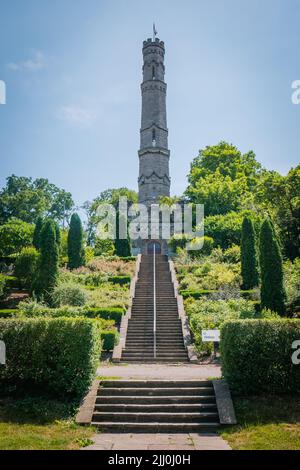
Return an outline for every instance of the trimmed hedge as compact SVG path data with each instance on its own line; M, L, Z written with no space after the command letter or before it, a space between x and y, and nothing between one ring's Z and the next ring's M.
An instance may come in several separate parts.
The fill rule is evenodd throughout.
M201 290L197 291L189 290L180 290L180 294L183 298L184 299L191 297L197 300L204 296L207 296L211 294L218 292L217 290ZM248 300L252 300L253 296L256 294L256 290L252 289L254 290L241 290L240 293L241 297L246 299Z
M293 353L292 344L294 340L300 340L300 320L278 319L280 320L254 320L232 321L225 323L221 331L221 341L220 345L223 376L228 382L231 389L234 393L247 395L254 394L279 394L300 394L300 365L293 365L291 358Z
M3 318L10 318L14 316L18 311L17 309L0 309L0 319Z
M84 311L84 315L90 318L96 318L98 317L107 320L113 320L118 324L120 324L124 313L124 310L121 308L112 308L114 307L108 308L100 308L96 307L94 308L88 308L88 309Z
M113 350L114 346L117 344L118 344L119 339L119 335L116 329L113 330L101 331L102 349L106 351L110 351Z
M97 322L88 319L60 318L56 319L46 318L38 318L34 319L16 319L0 320L0 340L4 341L6 345L7 362L6 367L0 367L0 381L4 384L17 387L41 388L57 396L65 396L66 394L78 397L82 396L87 390L91 383L97 367L101 350L101 342Z
M129 276L109 276L108 281L114 284L124 285L125 284L130 284L131 280L131 277Z

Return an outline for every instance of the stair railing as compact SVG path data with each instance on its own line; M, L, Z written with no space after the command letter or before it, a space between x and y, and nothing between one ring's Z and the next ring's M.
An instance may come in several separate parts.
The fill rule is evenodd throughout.
M154 242L153 251L153 328L154 352L154 358L156 358L156 261L156 249L155 244Z

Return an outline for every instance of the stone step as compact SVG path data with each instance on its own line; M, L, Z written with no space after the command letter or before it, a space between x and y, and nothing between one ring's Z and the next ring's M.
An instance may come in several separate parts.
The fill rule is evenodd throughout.
M133 405L140 404L141 406L166 405L172 406L173 404L182 406L194 404L199 407L204 404L215 405L215 397L212 393L211 395L196 395L188 396L190 395L170 396L157 396L143 395L137 396L133 395L129 396L119 395L98 395L96 399L96 404L114 404Z
M128 422L147 423L151 422L168 423L187 423L216 422L218 419L218 413L214 412L192 412L186 413L182 412L168 413L154 412L150 413L138 412L110 412L94 411L93 416L93 422Z
M158 356L155 358L149 358L129 357L125 357L125 359L122 355L121 360L121 362L126 362L128 363L133 362L141 364L148 363L153 364L160 363L179 364L184 363L188 363L189 361L188 357L185 359L174 359L170 357L166 357L162 358Z
M95 411L102 412L110 412L117 413L115 412L138 413L162 413L167 414L180 412L185 413L199 412L199 410L202 412L216 412L217 408L216 404L204 403L184 404L180 403L170 404L126 404L122 403L108 404L101 403L95 405Z
M203 422L195 423L159 423L151 422L153 423L112 422L96 422L92 421L91 425L95 426L100 428L102 432L121 433L191 433L202 433L215 432L219 426L218 422L215 423L211 422L207 423Z

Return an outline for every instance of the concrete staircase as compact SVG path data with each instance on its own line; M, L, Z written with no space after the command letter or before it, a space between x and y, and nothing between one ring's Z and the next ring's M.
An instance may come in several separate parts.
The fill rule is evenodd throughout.
M156 357L154 357L154 334L153 330L154 322L154 276L153 255L142 255L140 270L133 301L131 317L128 323L128 327L125 346L122 352L121 361L132 362L188 362L188 356L184 344L181 323L178 313L177 302L174 293L174 289L171 278L167 257L163 255L155 255L156 304Z
M132 433L141 432L145 433L160 432L176 433L203 432L214 432L219 426L219 418L212 381L155 381L151 380L141 381L112 380L100 382L91 424L100 428L102 432L121 432Z

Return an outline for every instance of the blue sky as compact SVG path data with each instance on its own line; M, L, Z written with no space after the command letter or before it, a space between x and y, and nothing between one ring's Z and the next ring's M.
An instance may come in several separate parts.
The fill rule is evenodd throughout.
M153 19L166 46L166 80L168 84L167 102L172 194L181 194L186 187L186 178L192 158L196 156L200 148L225 140L234 143L243 152L252 149L263 166L285 173L299 162L300 148L299 130L300 107L291 103L291 83L300 78L299 43L300 0L151 0L0 0L0 79L7 83L7 104L0 107L0 129L1 187L9 174L43 177L71 192L77 204L93 198L103 189L122 186L137 189L139 135L141 102L140 91L142 59L141 49L143 40L151 36Z

